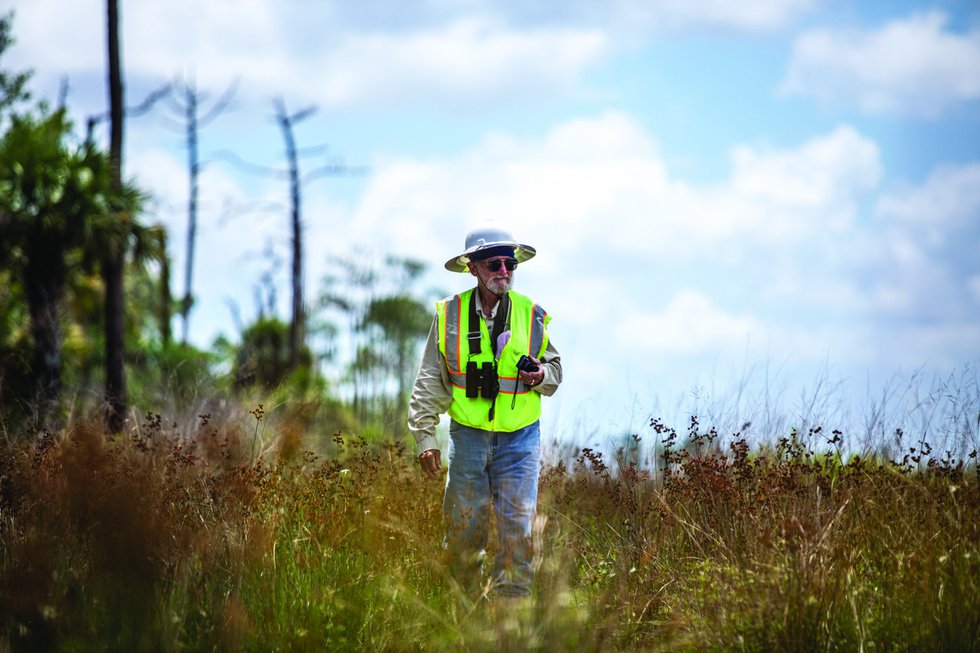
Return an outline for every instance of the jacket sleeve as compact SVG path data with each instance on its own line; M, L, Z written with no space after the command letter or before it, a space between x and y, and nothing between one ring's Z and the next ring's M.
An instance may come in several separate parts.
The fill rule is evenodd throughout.
M415 438L419 454L431 449L438 449L435 433L441 415L449 410L452 400L452 390L447 365L438 348L438 319L435 318L429 332L408 407L408 428Z
M531 388L545 396L550 396L554 394L562 380L562 369L560 355L549 337L548 344L540 359L543 365L544 377L541 383Z

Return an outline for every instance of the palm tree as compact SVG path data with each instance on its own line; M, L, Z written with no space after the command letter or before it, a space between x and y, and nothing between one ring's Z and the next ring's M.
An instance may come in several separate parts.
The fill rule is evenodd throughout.
M39 421L46 421L59 398L61 388L62 346L61 313L69 271L76 266L91 266L102 244L128 239L121 231L117 217L121 209L131 215L139 208L143 197L134 187L114 187L108 156L90 145L72 146L69 140L71 125L63 108L51 114L42 106L36 115L12 115L10 127L0 140L0 267L11 270L20 277L28 305L33 345L32 365Z

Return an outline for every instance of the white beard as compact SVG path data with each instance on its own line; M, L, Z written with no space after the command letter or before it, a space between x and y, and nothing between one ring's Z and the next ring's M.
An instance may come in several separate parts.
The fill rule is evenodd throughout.
M499 296L511 289L513 285L513 276L508 279L493 279L486 281L486 288L496 295Z

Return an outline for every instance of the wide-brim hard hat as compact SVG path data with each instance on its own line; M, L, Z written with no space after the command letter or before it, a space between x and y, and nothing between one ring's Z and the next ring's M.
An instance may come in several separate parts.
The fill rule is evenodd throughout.
M535 257L536 249L526 244L519 243L515 240L509 231L495 226L481 227L474 229L467 234L465 241L465 248L464 252L452 258L445 263L445 268L450 271L457 272L468 272L468 264L476 254L484 250L499 247L514 247L514 258L519 262L523 262Z

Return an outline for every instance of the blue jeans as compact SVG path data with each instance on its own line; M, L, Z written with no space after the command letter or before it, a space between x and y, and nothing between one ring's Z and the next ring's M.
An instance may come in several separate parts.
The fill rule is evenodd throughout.
M443 507L447 527L446 546L450 571L466 592L475 597L480 591L483 558L490 534L491 506L496 518L498 535L498 545L493 578L497 596L529 596L533 579L532 558L532 528L536 510L540 455L540 430L538 421L513 433L495 433L464 426L453 420L450 425L450 437L448 475Z

